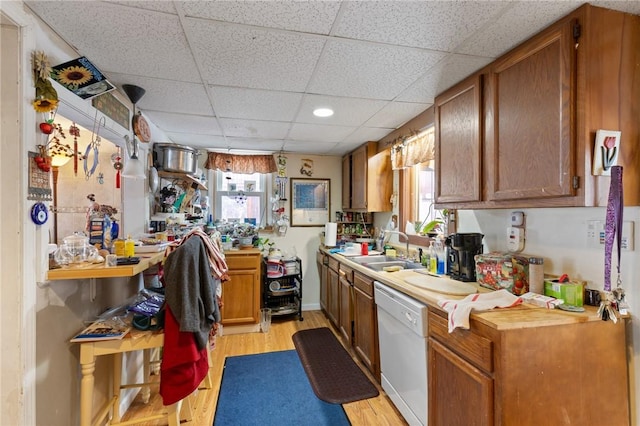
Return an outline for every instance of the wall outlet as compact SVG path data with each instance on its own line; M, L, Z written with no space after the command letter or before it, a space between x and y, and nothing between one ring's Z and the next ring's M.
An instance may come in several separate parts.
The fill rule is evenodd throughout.
M596 249L603 248L605 244L605 221L599 220L587 221L587 247ZM624 221L621 238L621 248L625 251L634 251L634 221Z

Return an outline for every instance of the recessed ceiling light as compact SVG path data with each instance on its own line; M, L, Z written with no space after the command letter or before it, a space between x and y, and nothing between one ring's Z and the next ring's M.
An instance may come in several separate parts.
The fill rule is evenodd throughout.
M332 109L328 108L318 108L313 111L313 114L318 117L329 117L333 115L334 113L334 111Z

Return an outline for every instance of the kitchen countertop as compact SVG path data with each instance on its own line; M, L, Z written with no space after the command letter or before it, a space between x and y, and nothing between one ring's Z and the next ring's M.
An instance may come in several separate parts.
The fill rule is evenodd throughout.
M164 258L164 251L159 252L139 254L135 255L140 258L139 264L107 267L103 263L97 264L90 264L80 267L64 267L47 271L47 280L60 280L101 278L130 277L146 270L151 266L161 262Z
M585 312L579 313L569 312L556 309L548 309L524 303L518 306L510 308L500 308L479 312L472 312L470 319L478 321L490 327L501 330L573 324L601 320L596 314L597 307L584 306ZM418 300L442 311L437 302L444 299L459 300L465 297L431 291L406 283L405 278L418 275L415 271L407 269L395 272L377 272L357 263L342 255L331 253L321 246L322 251L345 265ZM436 277L420 274L426 280L434 280L445 285L449 282L459 282L446 277ZM492 292L492 290L482 287L476 283L467 283L476 287L480 293Z

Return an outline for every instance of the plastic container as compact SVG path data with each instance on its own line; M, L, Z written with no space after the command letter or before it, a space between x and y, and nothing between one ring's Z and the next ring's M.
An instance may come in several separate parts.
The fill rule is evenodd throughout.
M267 334L270 328L272 313L270 308L262 308L260 311L260 327L262 332Z
M436 250L434 246L434 242L430 240L429 253L429 269L431 273L437 273L438 266L437 265L438 262Z
M114 241L113 247L113 251L116 256L120 257L124 257L125 253L125 241L121 239L118 239Z
M135 254L135 243L133 239L132 240L130 235L128 235L127 238L124 243L124 257L133 257Z
M539 257L529 257L529 291L538 294L544 294L544 259Z

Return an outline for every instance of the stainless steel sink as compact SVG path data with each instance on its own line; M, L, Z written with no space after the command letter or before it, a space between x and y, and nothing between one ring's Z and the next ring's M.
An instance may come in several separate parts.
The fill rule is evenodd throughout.
M394 260L392 261L372 262L362 263L362 265L376 271L383 271L384 267L395 266L399 266L405 269L426 269L426 267L419 263L410 261L402 260Z
M372 255L368 256L364 255L362 256L349 257L348 260L350 260L360 264L376 262L380 262L393 261L398 260L397 258L384 255Z

